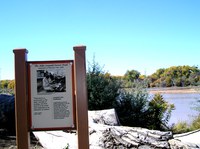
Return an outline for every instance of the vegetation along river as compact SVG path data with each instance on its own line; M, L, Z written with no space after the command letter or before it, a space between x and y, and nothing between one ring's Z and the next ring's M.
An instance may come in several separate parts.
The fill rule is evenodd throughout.
M192 122L192 121L196 115L197 116L200 111L194 110L194 106L195 108L197 105L200 107L200 103L198 104L197 103L198 98L200 101L200 94L196 93L178 93L174 94L168 93L161 93L166 101L175 105L175 110L172 111L172 113L171 117L169 121L169 125L176 123L180 121L186 121L188 123Z

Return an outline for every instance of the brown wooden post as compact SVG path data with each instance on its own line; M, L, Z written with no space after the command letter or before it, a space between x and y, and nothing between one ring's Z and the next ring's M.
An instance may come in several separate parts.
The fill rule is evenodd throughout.
M89 149L89 145L88 120L88 103L87 96L86 77L86 71L85 54L86 46L76 46L74 47L73 47L75 54L75 81L76 99L76 116L77 120L76 121L77 125L78 137L78 148L81 149Z
M27 59L27 55L28 51L25 49L15 49L13 50L15 57L15 110L16 128L16 140L17 148L20 149L28 149L30 145L30 135L28 129L28 119L27 108L28 104L27 97L27 63L26 65Z

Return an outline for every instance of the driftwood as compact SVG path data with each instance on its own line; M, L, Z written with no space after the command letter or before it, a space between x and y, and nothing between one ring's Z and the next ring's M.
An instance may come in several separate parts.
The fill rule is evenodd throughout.
M168 142L168 140L172 138L172 133L170 132L163 132L154 130L150 130L142 128L136 128L120 126L112 126L98 125L97 123L96 127L94 124L90 129L90 139L97 139L99 140L95 142L98 143L94 146L99 146L103 148L113 149L114 148L146 148L148 145L148 148L170 148L170 146ZM100 136L99 138L97 137Z
M90 141L93 146L92 148L99 147L103 149L104 148L112 149L114 148L118 149L119 148L171 148L168 142L169 139L172 139L173 135L170 131L164 132L156 130L151 130L143 128L135 127L130 127L120 126L117 116L114 109L108 109L110 110L94 111L89 111L89 126Z

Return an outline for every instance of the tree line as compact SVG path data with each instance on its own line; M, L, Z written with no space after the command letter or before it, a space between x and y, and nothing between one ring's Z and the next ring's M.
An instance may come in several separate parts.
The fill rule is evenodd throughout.
M146 81L148 85L148 87L175 87L173 86L179 87L196 86L200 85L200 70L198 67L194 66L183 65L185 66L174 66L167 68L161 68L159 69L151 75L148 76L142 75L136 70L128 70L123 77L117 77L122 80L123 80L124 86L125 87L130 87L134 86L134 84L135 80Z
M165 69L159 69L154 73L148 77L150 81L150 87L169 87L176 86L180 87L191 86L195 86L200 85L200 69L197 68L199 67L193 66L175 66Z
M153 74L146 76L147 75L142 75L139 71L132 69L134 70L127 70L127 72L122 76L113 76L112 77L121 81L122 83L122 87L128 88L130 87L134 87L136 83L134 82L139 81L144 81L146 82L148 87L175 87L173 86L179 87L196 86L200 85L200 69L196 66L192 66L184 65L182 66L174 66L167 68L161 68L157 70ZM0 89L14 90L15 82L14 80L0 80ZM110 76L111 76L109 73L105 73L105 75Z

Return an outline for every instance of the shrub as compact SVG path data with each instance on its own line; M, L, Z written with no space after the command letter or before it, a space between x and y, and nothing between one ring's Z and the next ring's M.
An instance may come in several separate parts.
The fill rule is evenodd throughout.
M200 115L196 117L193 121L191 125L191 129L194 130L200 129Z
M144 91L144 90L140 88L138 88L132 89L134 88L127 90L121 90L121 91L120 95L116 101L116 105L115 106L120 122L122 125L138 127L146 127L145 118L146 112L146 108L148 96L148 93Z
M93 63L93 64L89 66L87 74L87 80L88 98L88 106L89 110L99 110L113 108L116 98L119 95L120 83L116 78L114 78L107 73L103 72L101 68L98 63L94 62Z
M153 98L149 103L148 108L148 114L147 112L148 118L148 127L152 129L160 129L158 130L166 129L167 127L168 122L171 116L171 112L175 109L175 106L172 104L170 104L164 100L163 96L160 94L155 94Z
M179 122L173 126L172 131L173 133L177 134L181 133L185 133L191 131L191 129L189 125L185 122Z
M194 119L190 125L185 122L179 122L172 127L173 134L174 133L179 133L177 134L181 133L185 133L190 131L194 131L195 130L200 129L200 115L198 116Z
M171 111L174 109L174 105L172 104L167 103L160 94L156 94L153 99L149 101L148 99L149 97L148 93L145 89L141 87L142 86L138 81L138 86L140 86L128 91L126 90L122 92L121 93L116 103L116 110L119 117L119 119L122 125L137 127L145 127L149 129L153 129L164 130L168 129L167 125L171 115Z

